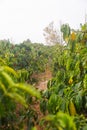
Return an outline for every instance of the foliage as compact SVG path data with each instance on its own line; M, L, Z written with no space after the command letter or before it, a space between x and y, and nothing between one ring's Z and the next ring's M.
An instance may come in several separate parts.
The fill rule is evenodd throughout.
M61 32L63 32L63 38L64 40L69 37L69 36L71 32L70 28L68 24L63 24L61 27Z
M63 36L66 43L66 45L60 54L60 56L56 54L56 58L54 60L54 70L55 76L52 80L48 82L48 88L43 94L44 100L43 98L44 106L41 100L41 111L48 111L49 114L53 114L56 118L58 112L61 111L67 114L67 116L71 116L71 120L74 116L74 120L73 120L76 125L76 129L81 130L85 130L87 127L87 121L86 117L87 107L87 36L87 25L83 25L81 29L77 31L73 30L72 31L68 25L63 25L61 29L63 32ZM62 128L62 130L67 130L67 126L66 128ZM61 130L55 125L56 129ZM52 130L54 129L53 125L52 127ZM82 120L83 123L79 122ZM55 119L55 123L57 123ZM84 32L83 30L84 27Z
M8 41L9 42L4 41L2 42L1 40L0 46L0 50L1 58L5 60L7 65L11 67L17 71L20 76L19 77L19 81L25 82L23 81L25 81L29 83L32 83L33 80L31 79L32 75L46 71L45 70L47 65L49 64L49 67L52 67L53 65L53 58L55 57L56 53L59 53L61 49L59 48L62 48L62 45L48 46L46 46L42 44L35 43L31 43L24 41L23 43L14 45L15 44L13 44Z
M17 74L13 69L5 65L4 66L4 62L5 61L1 60L3 63L0 63L1 64L0 67L0 129L10 130L15 129L19 129L21 123L22 123L21 116L23 116L23 112L21 115L21 113L24 109L28 110L29 108L29 100L28 102L26 96L30 97L31 95L37 97L35 98L39 98L41 97L39 92L37 91L36 90L36 89L31 86L30 85L17 82L18 75ZM17 110L18 104L20 104L20 109L20 111ZM18 115L17 112L21 112ZM25 106L23 107L21 107L21 106Z
M45 71L47 65L49 65L49 67L52 67L53 63L53 58L57 52L59 47L61 48L62 47L58 45L54 46L45 46L41 44L36 44L28 43L28 41L20 44L19 45L15 45L11 43L8 41L1 41L0 46L0 54L1 58L0 59L1 68L0 75L0 82L1 82L0 86L1 86L0 90L2 94L0 98L1 99L0 108L0 112L1 116L0 121L0 129L5 129L10 130L22 128L23 128L24 123L29 129L34 125L34 117L36 121L36 119L38 119L37 111L32 108L32 104L37 100L36 98L40 98L38 96L40 95L34 88L27 84L32 82L32 80L31 78L33 73L39 73ZM34 99L33 96L37 97ZM15 68L15 72L14 70ZM27 121L27 125L26 123Z
M61 112L59 112L55 115L49 115L45 117L45 120L49 122L48 126L47 126L46 130L50 130L48 129L52 130L54 129L57 130L76 130L76 127L74 122L74 118L72 117L71 117L65 113Z

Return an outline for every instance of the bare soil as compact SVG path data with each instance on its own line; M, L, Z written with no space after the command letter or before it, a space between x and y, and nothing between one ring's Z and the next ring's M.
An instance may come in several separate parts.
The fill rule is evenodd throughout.
M50 69L47 68L45 72L39 74L35 74L34 73L33 78L38 79L38 83L35 84L35 86L38 90L43 91L47 89L47 85L48 81L52 79L52 71L51 73ZM37 111L38 115L39 120L40 119L44 116L40 111L40 106L39 102L36 102L33 107L35 107L33 108ZM36 125L37 130L43 130L43 128L42 128L38 125Z
M40 90L46 90L47 88L47 84L50 79L52 79L52 72L47 68L45 71L45 72L37 74L34 74L33 77L34 78L38 80L38 83L35 84L35 87Z

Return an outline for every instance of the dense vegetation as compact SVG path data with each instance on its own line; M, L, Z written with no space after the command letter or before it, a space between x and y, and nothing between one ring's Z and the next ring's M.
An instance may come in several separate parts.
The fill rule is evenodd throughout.
M82 25L80 30L76 30L70 29L69 24L64 24L66 25L62 25L61 30L63 34L63 38L65 42L64 46L59 44L52 46L46 46L42 44L32 43L28 42L24 42L20 44L15 45L6 40L0 41L0 129L11 130L37 129L34 127L37 120L37 124L41 125L43 129L50 130L87 130L87 113L86 115L87 109L87 57L87 24ZM49 81L47 86L47 90L40 92L30 85L36 81L32 77L33 74L44 72L47 66L49 67L53 74L53 78ZM32 107L33 103L37 102L38 99L40 103L40 109L44 116L41 120L40 118L39 120L37 111ZM24 127L27 126L27 128Z
M59 129L57 130L86 130L87 128L87 113L86 115L87 109L87 24L86 24L82 26L81 25L81 29L77 31L73 30L70 29L69 25L63 25L61 28L62 33L63 31L63 37L66 43L60 55L56 55L56 57L54 61L54 71L55 75L53 79L52 80L48 82L48 88L43 94L43 99L41 102L41 108L42 112L48 111L48 112L50 115L45 118L47 122L47 129L55 130Z
M55 47L44 46L43 44L33 43L33 44L29 42L24 42L20 44L15 45L6 40L2 40L4 41L0 41L0 85L0 92L1 90L0 97L0 129L12 130L15 129L24 128L25 125L29 125L29 129L32 125L32 121L28 121L34 119L35 117L38 118L37 113L32 107L32 105L37 99L38 98L40 98L40 93L33 89L29 84L33 84L38 80L32 78L32 75L44 72L47 66L52 67L52 61L54 56L56 52ZM37 97L34 99L33 96Z

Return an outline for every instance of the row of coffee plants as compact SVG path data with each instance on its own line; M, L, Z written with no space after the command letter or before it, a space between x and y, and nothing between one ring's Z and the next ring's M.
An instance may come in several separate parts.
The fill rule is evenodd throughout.
M43 119L42 123L42 125L44 121L46 126L46 130L86 130L87 128L87 24L82 25L80 30L76 30L70 29L69 25L68 24L64 24L63 26L62 24L61 31L63 32L63 36L65 43L65 45L60 54L61 55L57 55L56 53L56 56L54 60L54 78L48 82L48 87L46 91L44 92L43 93L43 98L41 101L41 105L40 103L41 110L44 114L48 113L48 115Z
M4 130L2 129L9 130L29 129L31 129L33 125L34 127L34 120L37 120L38 123L38 118L37 111L33 108L32 107L33 103L37 100L37 98L40 98L40 93L28 84L32 82L31 75L34 73L40 73L45 71L47 64L50 68L53 64L53 58L58 50L59 46L58 48L57 45L52 47L53 46L48 47L41 44L23 43L15 45L6 40L2 40L4 41L0 41L0 130ZM34 95L36 98L33 98Z
M19 75L13 69L6 65L6 62L4 60L0 59L0 130L15 130L24 129L24 126L27 124L24 124L24 118L27 118L27 120L29 115L29 119L34 117L35 112L31 109L30 105L32 102L32 97L36 97L38 100L41 97L39 92L34 88L31 86L27 84L18 82L18 77Z
M30 78L32 74L36 73L40 73L45 71L46 67L49 63L49 67L52 66L53 62L53 58L57 51L57 48L59 47L52 46L54 47L50 46L44 46L43 44L24 42L20 44L17 44L15 45L9 42L10 41L2 40L4 41L0 41L0 57L5 60L8 65L9 66L16 70L16 72L17 70L20 76L19 81L23 81L22 82L26 81L30 83L31 81L32 83L32 79ZM60 48L62 47L60 46L59 46Z

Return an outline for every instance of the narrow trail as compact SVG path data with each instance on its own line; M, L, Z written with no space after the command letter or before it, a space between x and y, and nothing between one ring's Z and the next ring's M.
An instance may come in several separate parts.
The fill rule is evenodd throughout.
M38 79L38 82L35 86L38 90L43 91L47 89L47 84L50 79L52 79L52 71L51 73L50 69L47 68L45 72L38 74L34 75L34 78ZM40 101L36 102L33 106L36 111L37 111L38 117L40 120L43 116L43 115L40 111L40 102L38 102ZM38 125L36 125L37 130L44 130Z
M45 71L45 72L39 74L35 74L33 77L38 80L38 83L35 84L35 87L39 90L46 90L47 88L47 84L50 79L52 79L52 72L47 68Z

